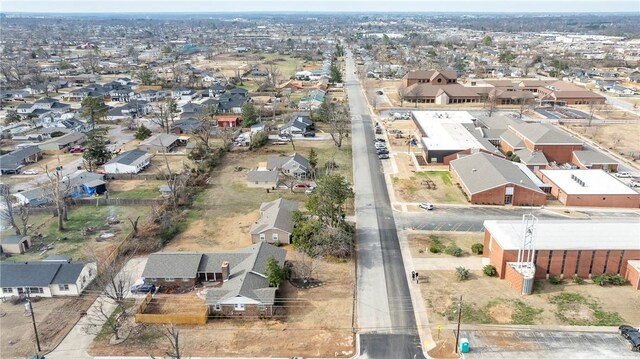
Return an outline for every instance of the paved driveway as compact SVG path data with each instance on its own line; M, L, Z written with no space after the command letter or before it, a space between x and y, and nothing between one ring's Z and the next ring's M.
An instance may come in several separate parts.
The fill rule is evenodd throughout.
M95 334L89 334L86 329L90 320L91 314L97 311L99 301L105 301L105 311L108 306L112 312L115 308L115 304L105 300L104 296L100 296L88 310L87 315L80 319L56 349L45 356L50 359L63 359L72 358L76 359L85 358L92 358L85 352L95 338ZM131 284L140 278L147 260L147 257L132 258L120 272L119 275L127 275Z
M638 354L631 351L630 346L625 339L616 333L570 332L546 331L471 331L461 330L461 338L468 338L471 352L464 354L464 358L473 359L477 358L486 359L505 359L509 358L530 359L563 358L579 359L604 358L610 359L615 358L638 358Z

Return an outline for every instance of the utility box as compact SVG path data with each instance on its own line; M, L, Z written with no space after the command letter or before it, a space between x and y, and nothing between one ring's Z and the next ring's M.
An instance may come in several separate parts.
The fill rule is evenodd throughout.
M467 338L461 338L460 340L459 347L460 345L459 351L462 353L468 353L469 351L469 342Z

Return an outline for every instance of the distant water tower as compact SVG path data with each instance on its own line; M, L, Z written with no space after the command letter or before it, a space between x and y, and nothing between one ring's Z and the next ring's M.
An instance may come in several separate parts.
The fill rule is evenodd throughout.
M522 221L522 229L521 244L518 253L517 262L512 263L513 268L522 275L522 294L527 295L532 294L535 274L535 239L537 223L538 219L532 214L524 214Z

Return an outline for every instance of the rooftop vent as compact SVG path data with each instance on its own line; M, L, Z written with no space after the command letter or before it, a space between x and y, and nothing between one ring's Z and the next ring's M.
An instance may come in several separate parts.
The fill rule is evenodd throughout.
M583 181L575 175L573 173L571 176L572 181L573 180L581 186L584 187L586 187L586 185L584 181Z

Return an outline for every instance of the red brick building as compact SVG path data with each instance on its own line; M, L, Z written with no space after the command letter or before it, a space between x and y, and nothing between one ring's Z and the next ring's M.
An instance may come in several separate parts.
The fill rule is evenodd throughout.
M537 172L538 175L543 182L551 187L550 194L566 206L591 207L639 208L640 208L640 194L603 170L598 169L588 170L574 169L572 170L541 170Z
M542 152L548 161L553 161L559 164L571 162L574 151L582 150L582 141L566 133L551 125L538 123L521 123L508 126L508 131L501 135L500 140L501 150L505 153L509 151L514 152L523 149Z
M534 279L544 279L554 275L569 279L575 274L583 279L602 274L618 274L626 277L638 289L638 271L631 266L633 260L640 260L640 221L617 221L550 220L539 221L535 229ZM514 268L513 264L517 262L518 249L521 245L522 231L522 222L511 220L502 221L494 220L485 220L484 256L489 258L490 264L496 267L499 278L508 280L513 289L520 290L523 278Z
M594 151L584 150L582 151L574 151L572 157L571 163L572 163L581 169L602 169L608 172L617 172L618 168L618 162L611 158L605 155L600 152Z
M526 167L490 154L481 152L455 159L449 163L450 171L453 180L458 183L471 203L475 204L512 205L531 205L540 206L546 203L546 194L540 188L537 179Z

